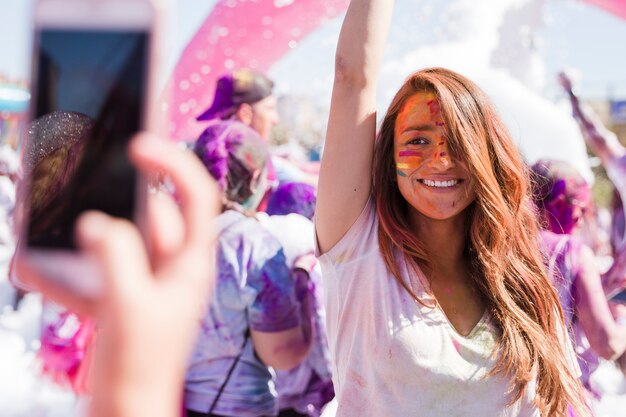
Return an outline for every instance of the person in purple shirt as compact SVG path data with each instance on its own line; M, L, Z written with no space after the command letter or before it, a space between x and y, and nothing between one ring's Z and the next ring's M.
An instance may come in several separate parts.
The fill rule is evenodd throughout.
M535 190L534 198L546 229L541 232L543 251L547 260L548 272L557 290L579 361L582 374L581 378L591 397L598 399L600 394L591 384L590 377L599 365L600 358L609 359L616 359L626 351L626 327L615 320L605 293L607 289L605 283L614 282L625 276L625 249L616 254L612 267L602 275L598 269L592 250L574 234L591 202L591 193L588 185L579 173L569 163L552 160L540 160L532 166Z
M216 244L216 290L201 322L201 328L186 376L184 401L188 416L233 416L250 417L273 416L278 413L273 369L290 369L299 364L309 351L312 337L310 310L311 295L306 281L294 279L279 241L256 220L254 212L264 194L266 187L267 147L258 134L240 122L225 121L211 124L197 140L194 150L223 191L223 211L217 218L214 225L218 236Z

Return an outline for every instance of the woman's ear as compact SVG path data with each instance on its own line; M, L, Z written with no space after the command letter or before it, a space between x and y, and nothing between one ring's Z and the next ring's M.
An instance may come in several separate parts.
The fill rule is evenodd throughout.
M235 113L236 116L238 120L247 125L250 126L252 122L253 114L253 109L251 105L247 103L242 103L237 109Z

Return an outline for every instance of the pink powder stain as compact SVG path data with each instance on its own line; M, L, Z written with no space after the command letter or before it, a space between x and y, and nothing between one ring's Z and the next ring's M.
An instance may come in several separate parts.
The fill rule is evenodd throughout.
M441 121L437 121L436 124L436 126L441 127L445 126L445 123Z
M434 115L439 114L440 110L440 106L438 100L434 99L436 100L429 100L426 104L428 105L430 112L431 115Z
M447 153L445 152L441 152L439 155L442 157L447 155Z
M457 340L453 340L453 344L455 348L456 351L459 352L460 352L461 347L458 341Z
M398 157L410 157L412 156L417 157L421 157L422 155L422 153L421 152L411 151L400 151L398 155L400 156Z
M354 371L350 371L348 375L349 378L354 380L358 386L359 385L361 388L365 388L367 386L365 378L359 374Z

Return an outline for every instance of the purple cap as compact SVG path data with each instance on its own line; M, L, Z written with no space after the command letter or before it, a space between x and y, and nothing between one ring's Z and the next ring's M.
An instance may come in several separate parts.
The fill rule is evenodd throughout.
M229 119L239 106L244 103L251 104L255 103L271 95L273 87L273 83L270 79L263 75L248 69L241 69L218 78L214 99L210 107L197 118L198 121L202 121L216 119Z

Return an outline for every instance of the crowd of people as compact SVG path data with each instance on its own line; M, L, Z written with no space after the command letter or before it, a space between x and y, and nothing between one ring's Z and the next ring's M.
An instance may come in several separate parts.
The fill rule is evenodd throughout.
M8 275L20 292L41 291L47 299L39 353L45 374L91 398L90 415L115 416L318 417L333 399L337 416L590 416L601 394L589 378L602 359L614 361L626 375L626 307L612 298L626 289L626 236L622 198L626 198L626 149L580 101L567 75L559 78L590 150L599 157L616 189L610 232L599 233L590 185L566 161L542 160L527 166L488 97L470 79L445 68L426 68L409 75L379 122L376 113L376 90L393 9L393 0L352 0L340 31L325 146L319 174L303 165L272 154L269 139L278 119L272 80L250 69L239 69L218 79L212 105L197 118L206 128L187 150L143 132L132 141L128 154L138 169L152 179L147 204L147 234L130 222L98 212L85 212L75 226L75 246L100 265L104 282L101 294L95 298L64 289L32 266L19 244ZM57 112L32 123L26 140L40 145L22 159L22 176L30 179L30 230L57 228L54 214L64 209L58 193L75 171L93 122L77 113ZM27 193L15 167L0 172L18 187L2 194L6 225L19 231ZM601 270L594 249L609 246L613 262Z

